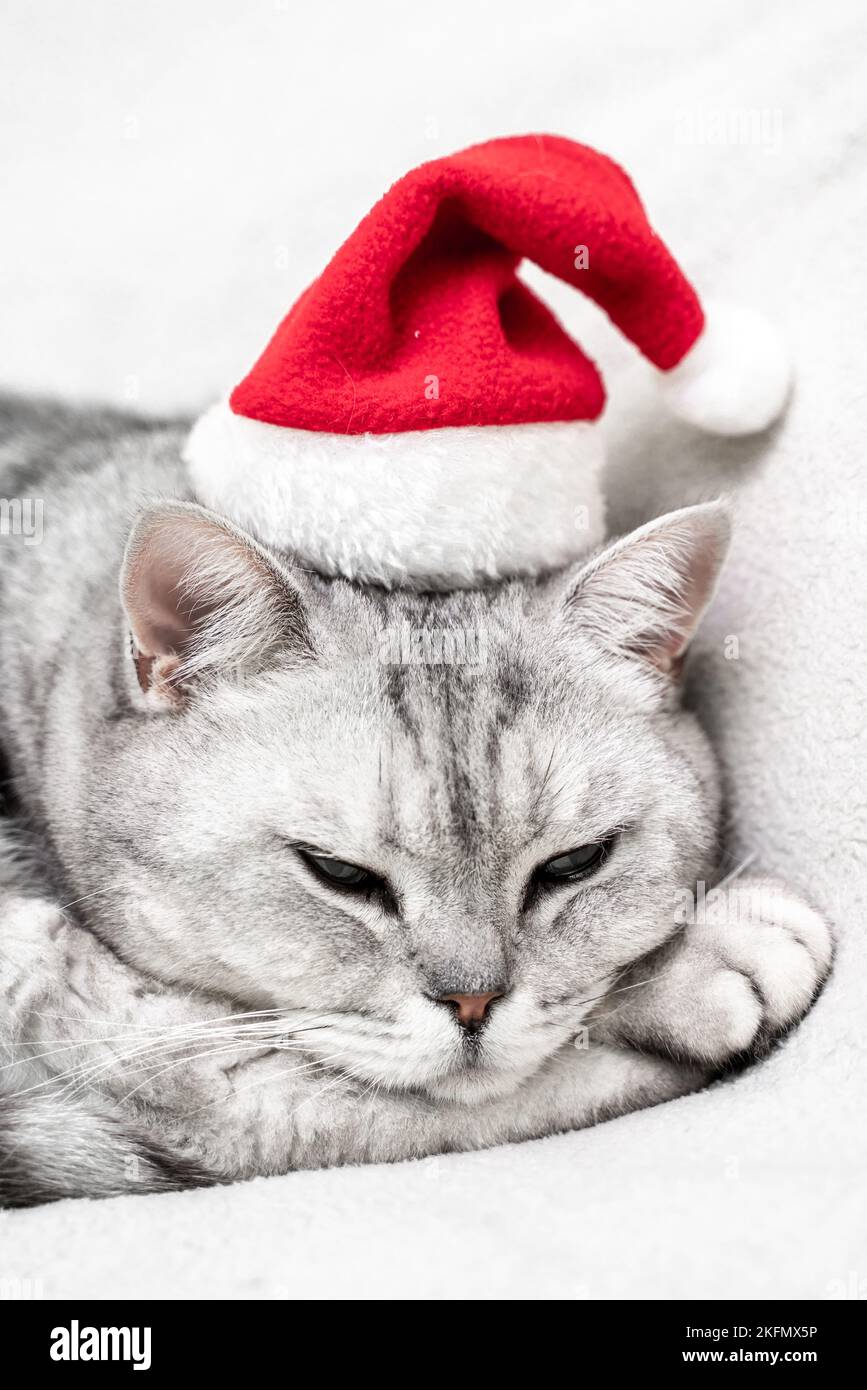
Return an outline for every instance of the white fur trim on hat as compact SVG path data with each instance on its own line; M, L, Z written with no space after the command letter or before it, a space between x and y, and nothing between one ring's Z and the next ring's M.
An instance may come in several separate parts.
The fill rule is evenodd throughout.
M505 577L551 571L589 552L604 538L604 506L600 483L603 449L598 427L586 421L440 428L382 435L343 435L281 427L235 415L224 401L208 410L193 428L184 453L198 498L265 542L290 551L320 572L383 585L439 588L464 587Z

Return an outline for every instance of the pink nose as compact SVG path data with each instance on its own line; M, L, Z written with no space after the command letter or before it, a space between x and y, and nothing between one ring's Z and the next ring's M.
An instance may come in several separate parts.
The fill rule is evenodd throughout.
M504 996L502 991L491 992L466 994L460 993L454 993L439 997L439 1002L454 1004L458 1022L465 1027L481 1023L485 1020L492 1002Z

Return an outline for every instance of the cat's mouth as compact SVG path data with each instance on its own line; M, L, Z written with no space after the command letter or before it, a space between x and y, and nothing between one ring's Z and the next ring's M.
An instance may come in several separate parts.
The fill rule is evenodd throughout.
M474 1060L468 1060L449 1071L426 1080L419 1089L431 1099L439 1102L472 1104L504 1097L514 1092L537 1070L540 1063L525 1067L505 1068L494 1065L478 1055Z
M555 1021L529 996L515 992L500 1012L475 1031L458 1026L451 1015L424 998L410 1000L402 1011L381 1017L349 1011L316 1016L307 1024L300 1024L295 1031L296 1043L306 1047L324 1065L364 1085L412 1094L440 1103L477 1103L509 1095L535 1074L574 1033L574 1023L565 1019Z
M501 1047L487 1043L483 1036L463 1038L444 1067L432 1070L411 1088L439 1102L472 1104L507 1096L516 1091L549 1060L552 1053L550 1043L543 1048L530 1045L507 1055Z

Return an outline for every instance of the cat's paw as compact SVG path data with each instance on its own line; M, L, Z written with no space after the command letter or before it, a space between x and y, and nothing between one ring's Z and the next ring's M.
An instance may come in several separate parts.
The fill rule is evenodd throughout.
M5 893L0 899L0 934L3 948L0 954L0 997L9 1002L20 989L29 989L56 968L60 941L68 925L59 907L48 899Z
M776 880L758 876L741 879L710 895L676 939L631 972L627 989L608 997L603 1025L634 1046L717 1066L743 1054L760 1053L804 1016L828 973L833 953L830 929L816 911Z

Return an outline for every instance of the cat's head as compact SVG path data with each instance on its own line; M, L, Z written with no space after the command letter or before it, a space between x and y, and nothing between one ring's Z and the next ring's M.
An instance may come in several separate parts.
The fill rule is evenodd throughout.
M673 933L678 895L713 865L719 797L713 758L695 720L680 708L678 682L682 656L714 587L729 535L726 512L718 503L683 510L648 525L576 569L547 580L446 595L376 592L313 577L195 505L171 504L145 512L130 537L121 592L134 643L124 717L113 721L90 807L109 901L126 905L102 925L129 958L167 980L229 995L249 1009L283 1008L317 1056L366 1082L465 1099L508 1091L574 1035L593 1000L629 965Z

